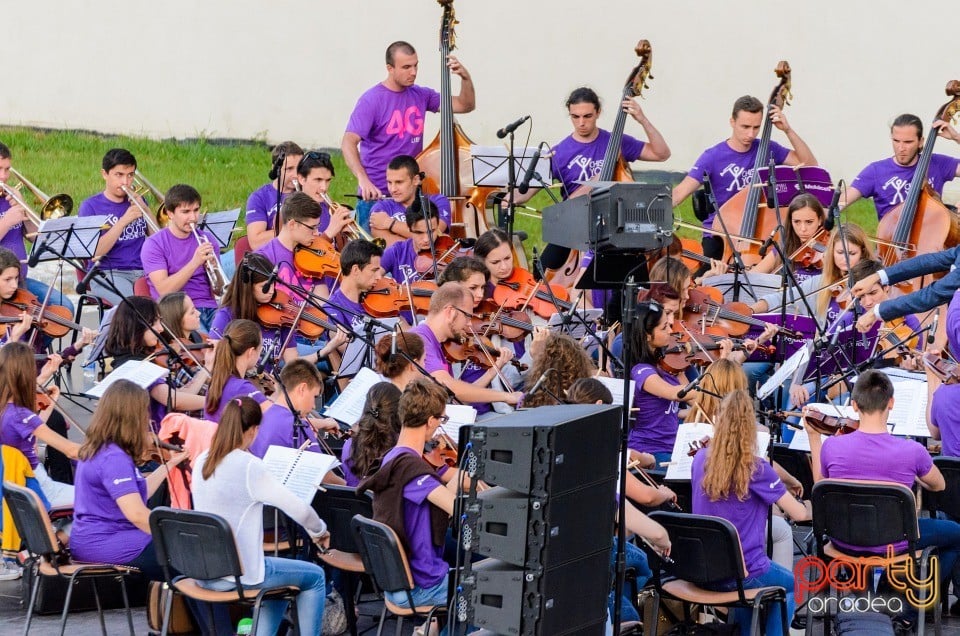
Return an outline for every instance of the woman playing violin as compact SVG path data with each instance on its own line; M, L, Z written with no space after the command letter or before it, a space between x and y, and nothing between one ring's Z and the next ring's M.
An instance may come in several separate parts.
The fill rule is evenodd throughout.
M134 296L124 299L117 307L111 321L105 345L106 354L113 357L112 368L116 368L127 362L144 360L152 354L160 353L160 342L155 332L162 334L164 330L157 305L151 298ZM177 411L185 412L198 411L204 407L204 397L199 394L210 374L201 366L188 383L171 391L163 376L149 387L151 419L156 432L162 419L166 415L168 403ZM142 323L143 318L150 323L150 329Z
M786 256L793 261L791 265L798 284L818 274L821 269L825 252L825 244L826 232L823 227L826 216L823 206L813 194L803 193L796 196L789 204L785 226L785 234L782 242ZM763 273L773 273L778 271L782 261L778 251L773 247L751 271Z
M182 342L192 344L204 344L204 335L200 329L200 313L190 296L181 291L166 294L158 300L158 308L161 320L167 329L164 333L164 339L176 338Z

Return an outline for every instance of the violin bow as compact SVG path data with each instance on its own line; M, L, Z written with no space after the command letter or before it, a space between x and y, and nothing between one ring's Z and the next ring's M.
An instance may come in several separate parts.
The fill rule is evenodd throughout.
M401 290L405 291L410 307L410 311L412 318L414 327L418 326L419 322L417 316L417 312L414 304L411 285L409 280L405 280L401 286Z
M470 324L470 332L477 340L478 347L491 366L495 371L502 384L505 391L510 389L512 385L509 383L503 375L501 369L497 366L496 362L479 340L479 336Z

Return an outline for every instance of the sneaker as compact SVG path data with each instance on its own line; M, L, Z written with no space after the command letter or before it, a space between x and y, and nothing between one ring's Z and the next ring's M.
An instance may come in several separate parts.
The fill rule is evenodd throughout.
M0 564L0 581L18 580L22 575L22 566L12 561L3 560Z

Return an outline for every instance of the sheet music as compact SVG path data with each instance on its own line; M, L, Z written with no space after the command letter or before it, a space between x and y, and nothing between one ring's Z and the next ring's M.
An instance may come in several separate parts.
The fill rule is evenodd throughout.
M339 373L339 377L351 377L358 373L365 363L368 346L364 339L357 337L350 341L342 357L342 363ZM392 332L400 318L382 318L378 321L384 324L385 329L378 325L374 325L371 332L373 343L377 342L382 335ZM366 337L365 331L362 327L354 330L358 335ZM347 317L347 321L351 320Z
M565 333L576 339L580 339L587 335L587 330L583 323L593 324L603 315L603 311L599 309L576 310L575 312L581 318L575 318L571 315L568 324L563 323L568 314L554 313L549 317L547 326L552 332L561 334Z
M762 400L774 392L782 384L788 379L792 379L796 372L805 368L810 359L810 344L800 349L787 359L781 366L757 391L757 397Z
M43 221L38 230L38 240L34 241L34 250L38 249L39 245L46 241L49 251L40 256L40 260L56 260L62 255L67 258L87 259L93 257L101 235L101 228L109 223L109 218L106 214L86 217L62 217ZM67 242L68 235L71 240ZM72 236L70 231L72 227Z
M338 466L340 462L332 455L271 445L265 454L263 460L265 468L299 498L307 503L311 503L317 490L327 472Z
M893 434L899 436L922 437L929 437L930 433L927 427L926 419L928 396L928 388L926 382L905 380L893 382L894 392L894 406L887 421L893 425Z
M475 408L469 405L447 404L445 409L445 413L450 419L440 427L443 433L447 434L456 445L459 441L459 435L461 427L471 425L476 422L477 412Z
M613 397L613 404L619 405L623 406L624 401L623 396L623 391L624 383L622 379L613 378L602 376L595 376L594 379L598 380L609 389ZM632 408L636 382L630 379L629 398L629 403L627 408Z
M149 388L154 383L168 373L168 368L149 361L128 361L113 371L100 382L91 387L85 394L95 398L101 398L108 387L118 380L125 379L130 381L145 389Z
M713 426L706 423L683 423L679 426L673 450L670 464L664 479L673 480L692 480L692 465L694 457L688 455L691 443L698 442L705 437L713 438ZM765 430L757 430L755 453L758 457L765 457L770 440L770 432Z
M497 146L487 146L471 145L470 150L473 176L475 185L502 187L507 185L509 181L509 167L507 160L508 151L503 145ZM518 179L525 173L532 160L537 147L525 147L519 146L514 148L514 158L515 174ZM551 157L542 155L538 160L536 166L536 170L549 184L551 177ZM539 187L539 183L533 183L534 187Z
M327 406L324 410L325 415L351 426L359 420L362 414L367 394L372 386L380 382L384 381L381 376L367 367L363 367L349 383L340 395L332 404Z

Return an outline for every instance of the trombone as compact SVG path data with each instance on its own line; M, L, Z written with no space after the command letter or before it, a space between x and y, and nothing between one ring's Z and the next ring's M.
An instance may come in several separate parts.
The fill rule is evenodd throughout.
M163 193L144 176L138 169L134 175L132 186L122 185L122 189L127 196L131 204L138 208L151 233L156 233L165 228L169 221L169 216L165 208ZM160 202L155 216L142 201L142 197L148 193L155 197Z
M0 183L0 188L16 203L22 207L28 220L34 225L39 227L42 221L64 217L70 215L74 206L72 198L66 194L59 194L48 196L15 169L11 167L10 172L20 182L13 187L6 183ZM21 186L26 188L35 198L43 203L39 214L24 202L20 192Z
M354 217L349 225L344 228L343 234L347 236L349 240L363 239L373 243L381 249L386 248L386 240L382 238L375 238L358 225ZM324 191L319 194L330 209L331 213L339 212L343 206L333 201Z

